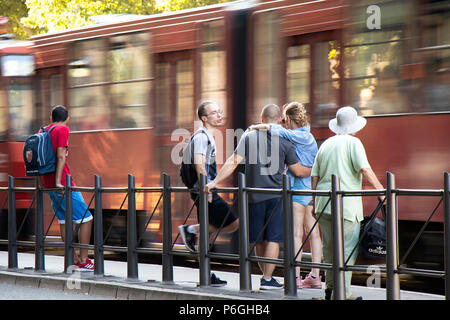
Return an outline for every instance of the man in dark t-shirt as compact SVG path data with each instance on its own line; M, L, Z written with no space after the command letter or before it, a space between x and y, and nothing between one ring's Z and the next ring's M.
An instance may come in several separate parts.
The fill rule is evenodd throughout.
M246 186L260 188L282 188L282 176L286 165L297 176L301 177L310 176L311 169L301 165L298 161L294 145L287 140L276 135L272 135L267 131L247 131L242 136L234 153L229 157L213 181L207 184L204 191L208 193L231 174L241 162L245 164ZM281 196L276 194L250 193L248 197L249 201L249 237L251 243L255 243L256 255L269 258L278 258L279 250L279 243L283 241L282 214L282 205ZM272 277L275 265L267 263L259 263L263 276L261 280L261 289L281 289L282 285ZM264 107L261 114L262 123L279 123L281 119L281 111L277 105L269 104ZM262 234L264 226L272 214L271 220Z

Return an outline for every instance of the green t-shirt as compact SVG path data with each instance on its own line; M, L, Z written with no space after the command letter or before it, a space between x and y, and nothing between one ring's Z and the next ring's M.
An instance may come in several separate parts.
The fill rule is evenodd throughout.
M350 135L336 135L324 141L318 151L312 170L311 176L316 176L320 178L316 190L331 190L331 177L334 173L340 180L340 190L345 191L362 190L362 178L361 169L370 167L364 147L359 139ZM344 219L351 221L357 221L359 222L363 220L363 209L361 196L347 196L343 198L343 211ZM316 213L320 213L323 209L329 198L321 195L316 198ZM323 213L331 214L331 204L328 204Z

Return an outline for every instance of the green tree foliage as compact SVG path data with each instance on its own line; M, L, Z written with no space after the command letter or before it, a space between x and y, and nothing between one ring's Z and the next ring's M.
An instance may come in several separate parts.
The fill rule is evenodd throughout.
M8 17L9 19L6 29L8 33L12 33L19 39L23 39L27 37L32 34L32 30L24 26L21 22L21 18L27 16L28 12L28 9L25 3L25 0L0 0L0 16Z
M77 27L81 27L93 24L91 17L99 15L112 14L127 14L150 15L156 13L167 12L184 9L220 3L232 1L230 0L0 0L0 15L10 17L9 28L18 38L25 38L28 36L50 32L55 32Z

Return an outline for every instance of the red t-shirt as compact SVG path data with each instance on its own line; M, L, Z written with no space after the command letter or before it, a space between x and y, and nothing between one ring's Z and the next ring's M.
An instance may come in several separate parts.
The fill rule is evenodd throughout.
M62 173L61 184L65 186L65 178L66 174L70 174L70 170L67 159L68 157L68 147L69 129L67 126L51 124L45 128L47 130L54 126L56 127L50 132L50 135L52 142L55 155L58 147L66 147L66 159L64 167ZM56 188L55 177L55 172L48 174L42 176L42 183L45 188ZM75 185L72 178L72 185Z

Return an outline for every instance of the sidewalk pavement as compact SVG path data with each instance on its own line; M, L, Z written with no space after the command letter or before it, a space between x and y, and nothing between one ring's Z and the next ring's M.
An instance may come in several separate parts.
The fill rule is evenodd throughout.
M0 251L0 282L23 285L41 288L48 288L95 295L118 299L151 299L168 300L177 299L192 300L281 300L318 300L324 297L324 289L298 289L296 297L288 297L284 295L284 290L259 291L260 275L252 275L252 292L240 292L239 287L239 273L214 271L217 276L229 283L223 287L199 287L199 269L191 268L173 266L174 283L162 283L162 265L139 263L138 270L138 279L127 279L127 262L105 260L104 271L104 276L95 276L93 272L81 272L77 271L71 274L64 273L64 256L45 255L45 272L34 272L35 260L33 253L18 253L18 269L8 269L8 252ZM352 294L363 296L363 300L386 300L386 290L382 288L352 286ZM444 296L406 291L402 290L400 296L401 300L444 300ZM275 277L282 283L284 279Z

